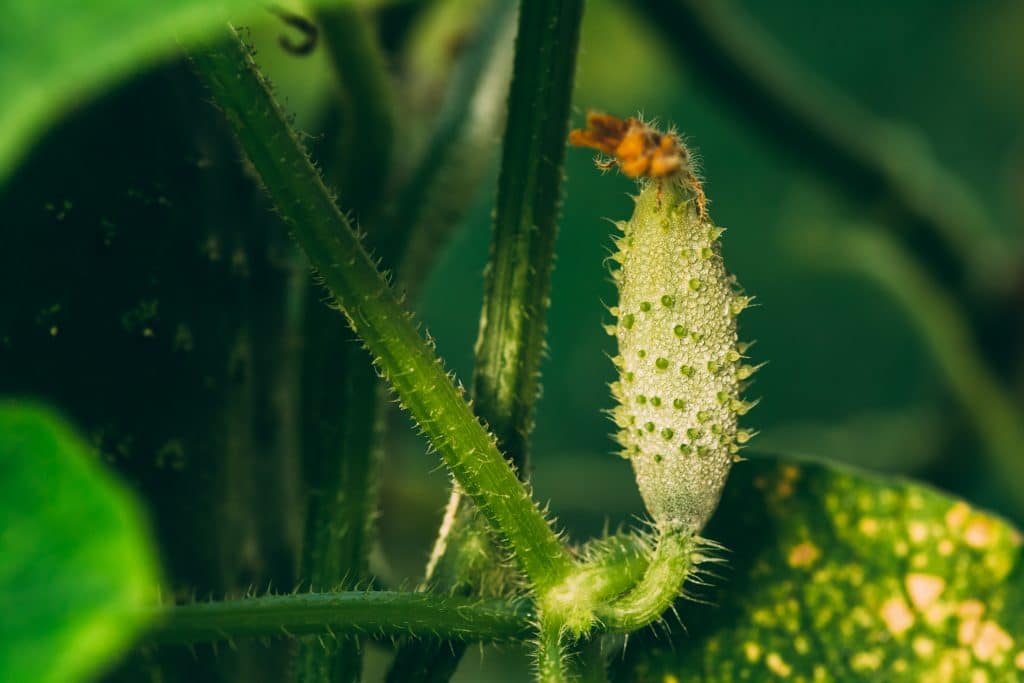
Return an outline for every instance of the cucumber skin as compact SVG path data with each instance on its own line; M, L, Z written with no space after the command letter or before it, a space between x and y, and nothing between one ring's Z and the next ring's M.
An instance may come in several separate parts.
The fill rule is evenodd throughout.
M749 303L725 268L721 255L720 230L703 214L692 188L674 179L646 182L636 200L633 218L617 224L623 232L612 260L621 265L612 272L619 289L619 305L611 310L617 319L613 329L620 351L614 360L621 373L611 388L619 404L612 412L623 456L631 460L641 495L655 524L699 532L715 510L731 466L749 435L739 430L738 419L750 406L740 399L742 381L753 369L743 365L737 334L736 317Z

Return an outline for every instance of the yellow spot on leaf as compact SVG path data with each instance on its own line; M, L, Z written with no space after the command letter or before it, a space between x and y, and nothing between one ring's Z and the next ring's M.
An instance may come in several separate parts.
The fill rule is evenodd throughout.
M866 517L860 520L858 527L861 533L867 536L873 536L878 532L879 526L877 519Z
M928 536L928 530L927 525L921 522L911 522L908 527L908 534L912 542L920 544L926 540Z
M933 640L922 636L918 636L913 639L912 644L912 648L914 652L918 657L925 658L929 657L934 654L936 648Z
M932 674L923 679L929 683L954 683L963 675L957 676L957 672L963 670L970 663L970 654L966 650L958 649L946 649L941 651L939 663Z
M963 526L971 512L969 506L965 503L961 502L957 502L949 508L945 516L945 521L948 527L955 530Z
M960 603L957 612L961 619L975 618L976 619L985 613L985 605L978 600L973 599L969 599Z
M1019 669L1024 670L1024 649L1023 651L1018 652L1014 659L1015 666Z
M978 549L985 548L991 545L995 539L995 533L992 520L986 517L978 516L973 519L967 527L964 533L964 538L966 542L970 547Z
M925 620L931 627L940 628L949 617L952 611L951 607L946 603L940 602L936 602L925 610Z
M1013 638L994 621L984 621L972 645L972 650L976 658L984 663L993 662L997 664L1013 646Z
M858 653L851 658L851 662L852 668L856 671L873 671L878 670L882 663L882 655L877 651L867 651Z
M881 616L889 632L897 636L907 631L914 623L914 616L905 601L899 597L893 597L888 600L882 605L881 612Z
M784 677L788 677L792 671L792 667L783 660L779 654L772 652L766 658L765 663L769 670L778 675Z
M923 611L932 605L945 588L945 580L939 576L917 573L913 573L906 576L905 584L912 603L917 610Z
M807 567L815 563L821 557L821 552L811 541L806 541L793 547L790 551L788 557L788 564L792 567Z
M784 499L789 497L793 494L794 488L792 482L787 479L782 479L778 481L775 491L776 496L780 499Z
M748 661L752 663L758 661L761 655L761 648L756 642L748 641L743 645L744 653Z

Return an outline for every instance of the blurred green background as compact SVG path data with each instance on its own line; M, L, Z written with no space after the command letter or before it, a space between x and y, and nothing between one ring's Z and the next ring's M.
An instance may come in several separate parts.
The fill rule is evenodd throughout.
M0 306L0 393L48 399L74 419L149 502L167 565L184 590L215 593L243 587L268 575L287 577L299 530L288 517L270 514L274 505L297 506L286 485L267 491L260 482L297 476L287 459L289 370L279 361L290 346L287 298L304 271L238 160L238 152L185 65L169 64L77 109L43 140L0 194L0 285L6 293ZM679 127L699 154L715 221L729 230L723 242L728 266L760 304L741 318L741 337L757 341L751 357L767 362L751 392L764 400L746 419L761 432L753 450L826 457L873 469L915 476L1008 514L1013 505L995 491L992 473L981 463L979 439L950 396L947 385L906 314L872 280L843 273L841 252L822 260L801 247L817 230L863 220L872 208L843 198L824 176L761 135L694 77L698 65L682 64L625 2L591 0L586 8L576 88L574 125L593 107L623 116L639 113ZM981 199L996 229L1015 237L1024 223L1024 8L1019 0L863 2L747 1L739 4L803 65L879 117L896 123ZM635 520L643 511L627 463L615 457L607 418L614 343L601 329L615 295L604 265L611 220L629 217L631 182L594 170L589 152L569 150L550 313L549 350L532 444L534 488L577 540ZM409 585L419 578L447 494L448 478L400 413L391 414L382 470L380 541L372 566L388 585ZM441 253L416 308L451 370L469 382L497 173L496 164L472 198L473 209ZM323 54L302 58L285 53L275 42L284 29L271 15L252 29L259 56L297 120L317 140L330 87ZM522 659L488 654L486 675L471 652L463 666L463 679L524 676ZM414 27L420 15L399 4L381 13L386 36ZM242 414L258 428L233 440L230 424ZM428 121L402 119L412 143ZM246 571L225 569L238 554L251 560ZM1024 383L1010 375L1006 384L1020 397ZM249 372L242 388L225 380ZM409 65L395 55L397 73Z

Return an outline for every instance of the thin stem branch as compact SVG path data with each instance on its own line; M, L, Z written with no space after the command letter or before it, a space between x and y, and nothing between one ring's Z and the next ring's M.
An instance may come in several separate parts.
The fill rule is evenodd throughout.
M629 632L645 626L661 617L681 593L683 584L692 567L692 557L695 547L695 540L691 533L672 529L665 529L660 532L653 557L642 579L630 592L609 604L598 606L596 616L607 630Z
M424 338L338 208L258 70L249 51L232 28L231 43L195 53L193 58L198 72L212 92L282 218L373 357L377 366L461 485L498 533L506 539L522 569L536 588L542 589L560 580L572 568L568 553L527 491L503 457L491 435L481 425Z
M503 451L521 473L526 469L528 436L532 428L545 332L569 114L583 4L583 0L524 0L520 6L495 218L476 355L473 393L476 412L492 428ZM428 579L442 590L467 585L479 578L470 574L475 565L457 560L462 554L461 542L474 540L478 534L462 531L475 522L458 487L454 488L428 569ZM434 675L426 672L453 670L462 654L461 647L432 643L411 643L398 653L388 680L409 680Z
M374 370L341 316L324 305L321 288L310 282L304 308L303 449L309 495L302 573L315 589L351 589L365 579L377 502L376 461L382 400L377 400L380 386ZM365 222L377 213L391 164L395 115L389 77L373 24L359 7L341 6L318 11L317 18L336 77L335 121L331 122L324 144L328 169L335 169L334 178L346 206ZM304 683L355 681L360 678L362 655L358 640L349 638L330 643L302 642L297 656L296 675Z
M419 593L351 592L298 594L192 604L163 608L155 617L156 628L148 639L161 643L193 643L253 637L277 636L362 634L378 637L414 636L419 637L441 637L479 641L522 641L531 635L531 614L526 604L497 600L484 600Z
M316 15L336 77L337 89L336 121L331 122L329 140L326 146L328 168L337 169L335 180L346 207L364 222L376 213L392 167L396 114L391 79L373 22L368 19L364 9L347 4L319 10Z
M572 657L566 639L558 627L542 625L536 643L536 679L538 683L569 683L575 679L571 661Z
M581 587L591 599L597 602L609 601L634 588L643 578L650 564L651 550L643 540L633 536L612 536L599 539L591 545L598 546L587 553L591 556L588 562L580 564L574 572L574 583Z
M905 244L924 259L932 276L965 300L971 300L973 289L1009 294L1013 266L1019 262L1020 253L999 242L977 197L950 171L944 168L900 127L877 119L800 67L778 45L729 2L697 0L636 0L636 5L695 76L766 138L832 179L834 186L862 206L864 197L875 198L888 209L887 217Z

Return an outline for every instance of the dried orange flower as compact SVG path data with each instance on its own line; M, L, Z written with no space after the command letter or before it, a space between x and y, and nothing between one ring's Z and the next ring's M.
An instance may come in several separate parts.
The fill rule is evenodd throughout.
M693 172L690 162L689 152L675 133L663 133L632 117L624 119L591 110L587 117L587 128L570 131L569 141L572 145L596 149L612 158L609 162L598 164L604 168L617 164L622 173L632 178L642 178L663 179L679 175L694 191L701 216L705 215L706 201L700 182Z

